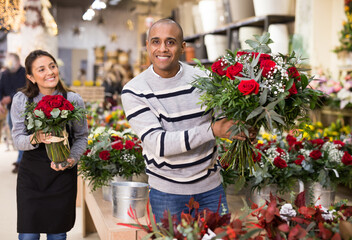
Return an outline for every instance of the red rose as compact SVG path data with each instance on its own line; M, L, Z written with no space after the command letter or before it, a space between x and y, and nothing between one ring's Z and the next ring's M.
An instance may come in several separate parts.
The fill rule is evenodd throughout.
M268 77L270 72L271 73L272 73L276 65L276 63L274 61L270 60L264 60L260 62L260 67L262 70L262 76L266 77L267 79Z
M244 95L248 95L254 93L254 94L258 94L259 90L259 86L258 82L257 82L253 79L249 80L243 80L239 83L238 88L239 91Z
M321 148L322 146L325 142L323 139L312 139L314 140L310 140L310 141L313 146L317 146L317 147Z
M296 138L289 134L289 135L286 136L286 139L288 143L290 146L296 144L294 143L298 140Z
M211 67L212 71L216 73L221 76L227 75L226 74L226 70L223 69L227 66L227 63L223 62L223 60L221 59L219 60L218 61L213 63Z
M112 145L112 148L118 150L122 150L123 149L123 145L122 141L116 141L118 142L114 142Z
M121 137L117 136L111 136L111 138L112 142L119 141L123 140L122 139Z
M257 154L254 152L253 151L252 158L253 156L253 161L254 163L262 161L261 160L262 154L259 152L257 152Z
M293 162L297 165L301 165L303 160L305 160L305 157L302 155L298 155L296 160Z
M262 148L264 145L265 144L259 143L256 145L257 150L258 149L262 149Z
M84 156L88 155L89 152L91 152L91 149L87 149L84 154L83 152L83 155L86 155Z
M282 149L278 147L277 147L276 151L281 155L286 155L285 151Z
M323 154L319 151L321 150L313 150L309 155L311 158L315 160L319 159L322 155Z
M48 106L44 109L42 109L42 110L47 118L51 118L51 111L54 109L52 107Z
M348 165L352 165L352 156L346 151L345 151L341 161L342 161L343 164Z
M281 169L284 168L286 168L288 166L285 160L284 160L280 157L276 157L274 160L273 164L277 167Z
M288 70L289 77L291 77L298 81L301 81L301 79L300 75L298 71L295 67L290 67Z
M58 109L63 110L67 110L72 111L74 110L74 106L67 100L63 102L61 107Z
M135 145L136 144L132 141L128 140L125 142L125 148L128 149L133 149L133 148Z
M106 161L107 160L109 160L110 156L110 152L106 150L104 150L99 153L99 158Z
M339 149L341 149L341 147L345 146L345 143L339 140L334 140L333 143L337 145L340 145Z
M271 58L272 57L268 54L261 53L259 58L259 62L266 60L270 60ZM252 53L253 57L257 57L259 53L255 52Z
M236 62L236 64L234 65L232 65L227 68L226 76L233 80L234 80L236 76L242 77L240 76L243 76L239 73L242 71L243 67L244 66L240 63Z
M248 53L249 52L242 51L238 51L236 55L237 56L239 57L243 55L247 55Z
M51 107L56 108L58 108L62 106L62 102L58 100L51 100L49 103Z
M293 83L293 84L289 90L288 90L290 94L289 95L289 96L294 95L298 93L295 83Z

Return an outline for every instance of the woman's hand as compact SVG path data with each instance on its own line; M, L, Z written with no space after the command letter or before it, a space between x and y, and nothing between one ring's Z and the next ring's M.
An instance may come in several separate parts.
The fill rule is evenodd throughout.
M57 165L53 162L51 162L51 168L56 171L62 171L68 168L74 167L73 166L75 162L75 160L73 159L67 159L67 161L68 165L67 163L64 167L60 164L57 164Z
M50 138L51 140L51 134L49 133L43 133L42 131L38 131L36 132L30 136L30 143L34 145L40 143L50 144L51 143Z

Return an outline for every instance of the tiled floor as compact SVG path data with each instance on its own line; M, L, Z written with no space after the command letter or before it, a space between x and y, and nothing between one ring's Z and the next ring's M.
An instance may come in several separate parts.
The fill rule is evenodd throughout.
M10 173L13 167L12 164L17 157L17 152L12 149L8 151L6 146L3 142L0 146L0 177L1 189L0 206L2 206L2 210L0 214L0 239L9 240L17 240L16 225L16 198L15 194L16 180L16 174ZM98 240L100 239L97 233L91 234L85 238L82 237L82 212L80 206L77 209L77 215L75 227L68 233L68 240L80 240L84 239L91 240ZM227 198L229 205L229 210L236 215L240 215L240 210L243 206L244 194L240 195L235 195L229 194ZM352 203L352 190L344 187L339 187L336 196L336 200L347 199ZM42 239L46 239L44 236Z

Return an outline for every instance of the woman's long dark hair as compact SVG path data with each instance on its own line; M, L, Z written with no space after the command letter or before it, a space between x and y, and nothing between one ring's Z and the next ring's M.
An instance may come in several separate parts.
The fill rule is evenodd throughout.
M32 71L32 67L33 63L38 57L45 56L50 57L54 62L57 66L57 63L54 57L49 53L45 51L41 50L34 50L26 57L25 61L25 65L26 75L33 75ZM32 98L36 97L39 93L39 89L37 84L33 84L26 76L26 86L21 89L21 90L28 98ZM59 81L56 87L57 90L62 93L72 92L65 84L60 78Z

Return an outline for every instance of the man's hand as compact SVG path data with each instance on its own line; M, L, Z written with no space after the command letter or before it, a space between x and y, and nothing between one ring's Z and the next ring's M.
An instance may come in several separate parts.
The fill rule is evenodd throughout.
M62 171L68 168L70 168L74 165L75 161L74 159L67 159L67 163L64 167L60 164L58 164L58 166L53 162L51 162L51 168L56 171Z
M35 144L42 143L49 144L51 143L50 138L51 140L51 134L49 133L44 133L41 131L37 131L37 132L31 135L30 138L30 143L34 145Z
M212 129L214 136L222 138L225 138L230 139L230 135L231 133L230 129L233 125L237 124L232 120L230 120L225 118L220 120L219 120L212 124ZM257 138L258 130L254 128L250 128L249 131L249 138L252 144L255 144L257 141L256 136ZM242 141L246 140L246 136L244 132L240 132L242 133L236 135L231 138L233 139L242 140Z

